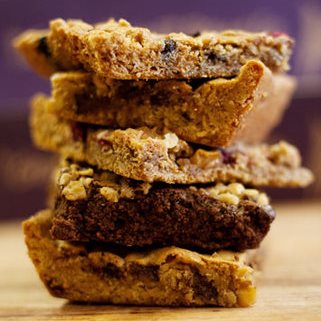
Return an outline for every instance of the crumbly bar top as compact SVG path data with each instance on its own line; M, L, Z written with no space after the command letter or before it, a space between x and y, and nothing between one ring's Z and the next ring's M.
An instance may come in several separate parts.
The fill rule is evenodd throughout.
M231 30L220 32L201 32L192 36L181 33L161 34L154 33L145 28L134 27L128 22L122 19L118 21L111 19L104 23L93 25L88 24L80 20L69 20L57 19L51 21L49 30L46 36L41 35L37 42L36 37L40 32L32 30L25 32L15 40L15 46L39 72L46 74L50 73L50 67L59 70L86 70L107 78L118 79L164 79L197 78L209 77L214 78L236 76L243 65L249 60L256 59L260 60L274 72L281 72L289 69L288 62L292 51L293 41L287 34L266 32L253 33L236 30ZM47 58L47 67L43 66L44 58ZM33 49L37 50L36 54Z
M83 165L68 162L67 160L63 160L56 172L56 177L55 184L65 198L69 201L75 201L85 199L90 195L90 189L92 184L98 185L100 194L107 200L111 202L118 202L121 198L130 199L135 199L136 194L148 194L153 185L147 182L134 180L123 177L109 171L103 170L99 170L87 164ZM233 183L227 184L219 183L212 186L198 187L192 186L188 189L205 194L219 201L234 205L238 205L240 201L247 200L257 203L260 207L269 205L269 200L266 194L255 189L246 187L240 183Z
M52 77L52 98L47 101L48 108L63 118L86 123L106 126L110 128L126 128L142 126L164 128L174 132L181 138L191 142L218 147L230 145L235 135L239 132L244 125L243 120L250 110L258 108L274 94L274 78L281 76L272 76L270 71L261 63L257 61L249 61L241 69L240 73L236 78L208 80L204 79L192 81L175 80L153 81L133 81L111 80L105 82L92 75L79 72L56 73Z
M175 134L170 132L162 133L147 128L119 130L92 128L82 125L62 120L51 113L43 112L43 97L39 96L34 100L31 121L33 139L37 146L44 149L58 152L76 161L85 161L92 165L96 165L101 169L109 170L119 175L134 179L148 182L159 181L167 183L186 184L220 182L230 183L237 182L254 186L295 187L302 187L311 183L313 176L309 170L301 167L301 160L298 150L293 146L285 142L272 145L261 144L252 146L239 144L225 149L207 149L190 144L178 138Z

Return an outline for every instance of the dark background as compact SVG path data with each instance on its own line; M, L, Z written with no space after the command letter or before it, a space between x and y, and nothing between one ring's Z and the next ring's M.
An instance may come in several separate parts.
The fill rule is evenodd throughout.
M278 0L262 1L200 0L196 1L180 0L149 1L145 0L132 1L128 0L97 1L83 0L78 1L58 0L53 1L37 0L24 1L18 0L0 0L0 199L1 205L0 218L26 217L36 210L44 206L47 181L54 160L52 155L37 151L31 146L27 124L28 100L34 93L41 91L49 92L49 82L32 73L28 67L13 50L10 43L11 39L26 28L46 28L49 20L57 17L68 18L80 18L90 22L103 21L110 17L124 18L137 25L146 26L155 30L165 32L177 31L194 32L204 29L228 29L237 28L258 31L266 30L273 31L283 31L296 38L296 44L291 73L298 77L299 86L291 107L287 112L283 122L275 131L270 140L274 141L283 138L300 147L305 164L313 169L317 178L314 185L305 190L284 190L270 191L274 200L301 199L317 199L321 194L321 128L321 1Z

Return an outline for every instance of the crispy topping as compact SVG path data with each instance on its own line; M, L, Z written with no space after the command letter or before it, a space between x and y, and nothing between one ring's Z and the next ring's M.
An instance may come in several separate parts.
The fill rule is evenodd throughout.
M67 199L73 201L77 200L86 199L87 196L85 187L84 186L80 181L71 181L63 188L62 193L66 198Z
M249 189L245 188L243 184L237 183L233 183L226 185L219 183L213 187L202 189L205 193L214 198L225 203L236 205L242 200L250 200L257 203L258 205L263 206L269 205L269 200L265 193L262 193L255 189Z

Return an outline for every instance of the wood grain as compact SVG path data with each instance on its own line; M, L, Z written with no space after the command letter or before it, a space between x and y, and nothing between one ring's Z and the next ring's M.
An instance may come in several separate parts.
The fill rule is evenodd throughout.
M258 299L256 305L250 308L242 309L198 308L167 308L75 305L70 304L63 300L54 298L50 296L40 282L27 256L20 227L17 223L0 224L0 320L115 320L239 320L321 320L321 202L313 204L290 204L277 206L278 212L277 218L268 237L264 242L265 256L264 270L260 276L258 284Z

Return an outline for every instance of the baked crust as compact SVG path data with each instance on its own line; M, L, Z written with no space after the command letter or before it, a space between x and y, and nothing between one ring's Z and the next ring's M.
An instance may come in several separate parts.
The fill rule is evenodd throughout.
M301 161L298 149L284 141L271 146L263 144L253 146L238 144L226 149L204 149L181 140L173 133L159 134L150 129L142 128L138 129L116 130L94 128L59 119L56 115L49 112L45 112L43 107L47 98L43 96L37 96L33 102L33 110L31 120L32 134L35 144L42 149L57 152L76 161L84 161L101 169L108 170L125 177L148 182L160 181L167 183L186 184L224 182L238 182L246 185L259 186L288 187L303 187L311 183L313 176L309 170L301 167Z
M255 59L261 60L264 64L274 72L281 72L289 69L288 62L292 52L293 40L285 34L264 32L258 33L253 33L236 30L229 30L221 32L204 32L194 37L182 33L160 34L154 33L145 28L134 27L122 18L118 21L111 19L104 23L91 25L79 20L71 20L55 19L50 22L50 27L46 36L41 36L37 42L37 30L26 31L15 40L15 46L35 69L42 74L46 75L50 74L50 69L61 70L86 70L106 78L117 79L152 79L209 78L232 77L237 75L240 69L248 60ZM39 53L34 53L35 49Z
M234 252L222 251L207 255L172 246L144 252L123 253L115 249L89 243L72 243L52 240L49 234L51 214L49 210L45 210L23 222L23 226L29 255L33 262L41 279L53 296L64 298L72 301L123 304L174 306L191 306L214 305L229 307L245 307L253 304L256 296L252 268L246 264L246 253L242 254Z
M296 83L292 77L284 75L274 75L261 63L257 61L249 61L241 69L240 73L236 78L208 80L204 79L192 80L133 81L113 80L104 81L88 73L76 72L56 73L51 77L52 89L52 98L48 100L47 108L62 118L78 122L106 126L110 128L136 128L145 126L151 128L156 127L160 130L167 129L186 141L215 147L225 147L232 144L235 136L241 136L242 140L247 142L263 140L278 122L292 95ZM264 117L270 120L262 122L254 117ZM260 124L251 130L257 120ZM251 129L245 129L249 125Z

